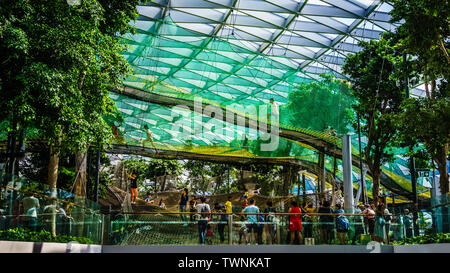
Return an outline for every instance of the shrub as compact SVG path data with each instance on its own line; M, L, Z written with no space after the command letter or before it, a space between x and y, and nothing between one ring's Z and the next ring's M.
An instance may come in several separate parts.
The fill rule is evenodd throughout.
M58 235L53 237L51 233L45 230L42 230L38 232L31 231L27 229L21 228L15 228L13 229L9 229L0 231L0 240L13 241L19 241L42 242L49 242L66 243L75 241L81 244L91 244L95 243L89 238L63 235Z

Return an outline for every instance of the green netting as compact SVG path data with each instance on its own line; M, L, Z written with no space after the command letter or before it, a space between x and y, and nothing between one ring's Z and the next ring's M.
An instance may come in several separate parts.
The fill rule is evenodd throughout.
M279 126L281 130L299 133L313 140L323 140L332 147L341 148L341 138L330 135L313 117L316 110L310 105L305 105L305 115L309 113L306 123L299 123L288 108L289 94L315 80L300 70L298 65L288 57L272 56L270 52L263 54L231 34L220 38L206 37L201 33L188 30L176 24L167 16L164 20L154 21L136 21L138 29L137 34L127 34L122 38L129 46L129 50L122 53L133 69L133 74L124 79L123 84L163 98L173 98L189 101L199 101L204 105L214 105L225 109L229 106L234 112L260 122L261 117L234 107L234 103L244 106L256 106L267 105L272 97L279 106L280 116ZM201 154L255 158L294 158L313 163L319 162L316 148L308 144L283 138L279 138L279 147L274 151L261 151L259 133L253 129L239 126L216 119L195 114L190 110L163 106L128 97L112 92L111 97L124 117L124 121L119 128L122 136L115 143L140 146L147 138L144 127L146 124L154 135L153 140L156 148L174 151L183 151ZM383 183L406 193L411 189L409 173L406 160L397 155L394 162L386 163L383 167L384 174ZM329 114L327 120L344 120L343 114L339 111L342 99L349 96L337 84L328 91L339 95L328 99L337 106L325 108L321 111ZM191 121L201 117L196 122L204 122L207 126L208 131L199 133ZM357 135L352 135L352 155L359 156ZM334 167L332 157L326 160L326 171L333 172ZM353 166L353 180L355 184L360 178L360 170ZM341 161L338 160L337 178L342 179ZM351 124L346 124L347 128L338 133L352 132ZM249 136L247 142L240 138L244 132ZM213 126L227 129L223 130L208 130ZM400 154L401 150L394 148L393 153ZM151 147L151 142L144 142L145 146ZM236 133L230 136L229 131ZM363 148L366 141L363 137ZM369 190L371 178L369 177Z

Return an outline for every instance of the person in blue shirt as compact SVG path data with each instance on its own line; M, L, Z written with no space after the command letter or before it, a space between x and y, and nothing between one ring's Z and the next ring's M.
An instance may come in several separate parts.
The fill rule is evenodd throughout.
M258 215L260 212L259 208L255 205L255 200L250 198L249 202L249 206L246 207L243 211L243 212L248 214L247 217L247 227L248 231L247 236L247 241L251 243L251 235L253 231L255 242L257 242L258 222L259 222Z
M410 238L413 237L413 217L409 210L410 209L405 209L404 212L403 220L406 236L406 238Z

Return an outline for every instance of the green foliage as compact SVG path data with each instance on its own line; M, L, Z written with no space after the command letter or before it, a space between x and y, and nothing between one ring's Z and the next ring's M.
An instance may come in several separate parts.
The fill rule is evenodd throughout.
M396 129L395 122L397 115L400 111L400 105L404 98L404 93L399 83L403 78L405 71L400 69L404 66L402 56L398 55L393 46L393 40L388 40L382 37L379 41L361 42L359 44L363 49L359 52L351 55L347 58L343 67L343 72L349 76L353 91L352 94L358 102L353 107L356 112L362 119L361 133L368 138L367 145L364 151L364 158L372 174L373 180L373 195L378 197L380 168L383 163L391 159L392 155L386 148L393 145Z
M397 121L400 134L399 141L409 145L419 143L424 143L426 148L426 155L434 161L443 175L440 176L441 194L449 192L449 177L446 170L450 136L449 112L450 108L449 100L450 96L450 89L448 85L450 70L450 63L449 50L450 42L448 38L450 34L450 1L420 0L392 0L394 9L390 12L393 22L402 22L395 32L396 47L403 52L415 56L411 68L425 84L426 98L410 98L402 104L402 112Z
M444 194L448 192L448 184L449 186L448 176L445 175L447 157L450 140L450 97L437 98L439 99L424 97L426 98L410 98L402 104L403 112L398 115L397 124L399 131L398 139L405 143L423 143L427 151L418 155L426 158L424 159L431 159L438 164L438 167L444 175L440 175L440 185L441 193Z
M28 1L22 0L13 2L2 0L0 7L0 49L3 53L0 62L0 86L3 98L0 105L2 119L15 119L21 127L34 127L40 130L42 135L51 143L59 143L60 137L63 145L58 148L72 153L85 150L88 143L108 142L111 133L102 115L114 111L114 102L107 97L110 89L120 87L123 76L130 70L128 64L120 53L125 50L125 46L117 35L132 29L127 23L137 15L136 6L139 1L85 0L78 5L71 6L64 0L48 1L44 0Z
M415 236L417 237L408 238L402 241L393 241L392 244L395 245L406 245L423 244L427 244L446 243L450 243L450 233L435 233L425 232L427 233L423 236Z
M442 99L437 100L426 98L410 98L402 104L404 110L399 116L400 138L407 143L415 143L420 142L425 143L428 153L436 154L441 147L450 141L450 96Z
M354 115L351 107L354 101L350 96L350 86L345 82L335 79L329 75L323 75L319 81L313 81L297 85L293 91L289 93L288 100L286 107L285 115L289 115L289 124L303 128L307 128L319 131L323 131L332 126L338 133L344 134L348 132L351 125L353 123Z
M449 24L450 18L450 5L449 1L424 0L390 0L394 8L390 13L392 22L402 22L396 31L400 39L397 46L402 52L408 53L418 57L414 64L418 67L416 69L422 71L424 75L428 75L430 80L436 79L442 76L447 79L450 74L450 65L449 51L450 41L448 38L450 35L450 28Z
M40 184L46 184L47 180L48 172L48 166L49 156L48 152L40 152L34 153L27 154L26 159L20 162L20 167L21 175L28 181L33 181ZM75 171L73 159L73 156L61 156L59 163L58 176L58 187L66 191L70 191L74 182L75 176Z
M91 244L95 243L89 238L63 235L57 235L56 237L52 236L51 232L44 230L39 231L41 232L36 232L21 228L13 228L15 229L0 230L0 240L13 241L38 242L47 242L64 243L73 242L75 241L81 244Z
M128 173L135 171L138 177L138 185L143 186L142 183L145 179L154 180L155 177L166 175L180 175L182 172L182 164L177 160L170 160L152 159L148 161L141 158L136 158L135 157L128 159L124 160L123 162ZM158 188L153 190L159 190Z
M275 194L280 194L282 193L276 190L280 189L279 185L281 181L280 176L281 176L282 168L281 166L273 165L251 164L250 168L253 172L253 178L256 183L256 188L260 188L260 194L265 196L269 196L272 192L273 189Z

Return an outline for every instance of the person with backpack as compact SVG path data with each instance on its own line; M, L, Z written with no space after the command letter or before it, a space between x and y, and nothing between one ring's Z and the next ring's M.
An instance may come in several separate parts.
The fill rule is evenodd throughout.
M224 232L226 225L227 227L228 221L228 216L226 213L226 207L222 204L217 204L216 207L216 211L221 214L218 215L219 224L218 225L218 231L221 243L224 243L225 239Z
M265 219L264 219L267 224L263 225L265 226L266 238L266 244L274 244L276 236L276 226L275 222L276 218L274 213L276 212L275 208L273 208L273 204L270 200L266 202L267 207L264 210L265 215Z
M346 212L342 209L342 205L340 203L336 204L336 210L333 212L339 215L337 216L336 217L336 229L338 237L342 246L345 244L347 234L349 230L349 222L347 218L343 215Z
M211 216L211 210L209 204L206 203L206 199L204 196L200 197L200 203L196 205L197 213L200 215L198 221L199 239L201 245L205 244L206 234L206 230L209 220Z

